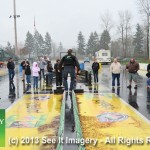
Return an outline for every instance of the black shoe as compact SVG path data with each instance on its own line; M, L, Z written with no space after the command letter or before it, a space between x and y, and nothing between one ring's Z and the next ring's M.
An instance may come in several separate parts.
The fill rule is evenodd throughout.
M117 89L120 89L120 86L117 86Z
M128 86L126 87L130 89L131 89L132 86L130 85Z
M69 93L73 92L71 91L73 90L69 89Z
M134 89L137 89L137 85L135 85Z
M112 87L112 91L116 90L114 89L116 88Z

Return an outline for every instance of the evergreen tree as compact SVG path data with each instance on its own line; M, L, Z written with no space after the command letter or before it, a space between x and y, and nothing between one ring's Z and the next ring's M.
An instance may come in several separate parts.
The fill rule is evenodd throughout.
M5 48L7 52L15 54L15 48L14 50L10 42L8 40L6 47Z
M108 50L109 48L109 44L111 39L110 36L109 32L106 30L105 29L101 35L100 42L100 49L103 49Z
M37 58L39 56L40 48L39 41L39 37L40 35L38 31L36 30L34 34L34 53Z
M58 51L59 53L63 51L64 47L63 49L63 46L61 42L59 44Z
M140 54L143 50L143 46L144 44L143 41L144 43L143 39L144 37L142 29L140 25L138 23L136 29L136 35L135 33L133 41L134 49L134 53L137 54L135 53Z
M8 40L7 45L5 48L7 51L11 51L12 47L11 43L10 43Z
M42 56L46 54L45 50L46 52L45 47L45 43L43 38L41 34L36 30L34 36L34 43L35 47L34 45L35 49L35 53L37 57L40 56Z
M34 48L34 38L32 34L28 31L26 35L25 46L27 50L29 55L29 60L32 54L33 56Z
M97 52L100 48L100 42L99 37L96 31L94 33L94 52Z
M94 54L94 44L95 44L94 40L94 36L93 31L90 35L87 45L86 52L86 54Z
M85 39L81 31L80 31L78 35L77 44L78 42L78 50L79 54L84 55L85 53Z
M96 30L93 34L93 32L91 33L87 44L86 53L88 54L92 54L94 57L95 52L99 50L99 38L97 33Z
M47 55L50 55L52 52L52 42L50 34L47 32L45 36L45 51Z
M41 56L46 55L45 42L41 34L40 33L38 41L40 49L39 54Z

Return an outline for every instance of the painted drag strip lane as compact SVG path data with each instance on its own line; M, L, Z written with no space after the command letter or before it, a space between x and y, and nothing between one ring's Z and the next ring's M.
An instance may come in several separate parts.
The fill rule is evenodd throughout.
M56 144L56 135L58 131L60 119L60 115L62 99L63 95L43 94L33 94L29 95L25 95L7 110L6 115L6 147L4 148L0 148L0 150L10 150L10 148L14 150L41 150L54 148ZM45 140L49 140L50 144L45 145ZM53 142L54 144L51 143Z
M95 147L93 143L87 144L85 146L86 150L129 150L127 149L136 150L146 150L150 149L150 122L138 112L115 94L113 93L85 93L83 94L77 94L76 96L78 105L80 121L81 123L82 132L84 139L98 139L97 145Z

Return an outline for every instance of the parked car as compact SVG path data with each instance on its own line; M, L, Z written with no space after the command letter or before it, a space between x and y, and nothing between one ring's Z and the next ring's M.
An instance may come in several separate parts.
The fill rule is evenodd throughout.
M84 59L84 63L87 62L91 63L90 62L90 61L89 57L85 57Z

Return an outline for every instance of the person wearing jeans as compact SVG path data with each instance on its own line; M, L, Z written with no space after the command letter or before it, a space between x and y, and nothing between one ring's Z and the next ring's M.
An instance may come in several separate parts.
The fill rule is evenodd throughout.
M110 70L112 74L112 90L115 90L115 81L117 78L117 87L119 90L120 86L120 73L122 69L122 67L120 63L118 61L116 57L114 60L114 61L110 66Z
M33 76L33 87L34 89L38 89L38 77L37 76Z
M52 61L48 61L47 65L48 77L48 85L51 86L52 85L53 73L53 68L51 62Z
M9 74L9 81L13 82L13 79L15 75L15 73L14 68L15 70L15 65L11 57L8 61L7 66Z
M61 86L62 84L62 69L61 72L58 71L59 67L58 69L60 61L61 60L57 59L55 64L54 67L56 75L56 86Z
M40 81L43 75L43 79L45 80L45 72L44 74L45 65L47 65L46 60L45 62L44 58L41 57L40 60L39 64L40 72Z
M27 61L25 65L25 70L26 80L27 84L31 84L31 71L29 62Z
M12 81L13 81L14 75L15 77L15 73L14 69L10 69L8 70L9 72L9 80Z
M38 80L40 68L38 66L37 62L35 62L34 61L32 70L33 74L33 88L36 89L34 88L38 89Z
M66 91L68 90L68 86L67 79L69 73L71 78L70 86L70 90L71 92L74 88L75 80L75 68L72 66L65 66L64 69L64 75L63 73L64 81L64 86Z
M120 73L116 74L117 73L112 73L112 88L116 87L115 86L115 81L117 78L117 86L119 89L120 85Z
M80 72L80 68L79 63L76 57L77 56L72 55L72 49L69 49L68 52L68 54L63 57L60 62L59 67L59 73L62 68L63 65L64 67L63 75L64 83L65 91L68 91L68 86L67 79L69 73L71 78L70 86L69 90L71 91L74 90L75 76L75 66L76 66L78 71L76 72Z
M95 59L92 65L93 74L94 78L94 82L97 83L98 83L98 71L100 67L99 68L99 64L96 59Z

